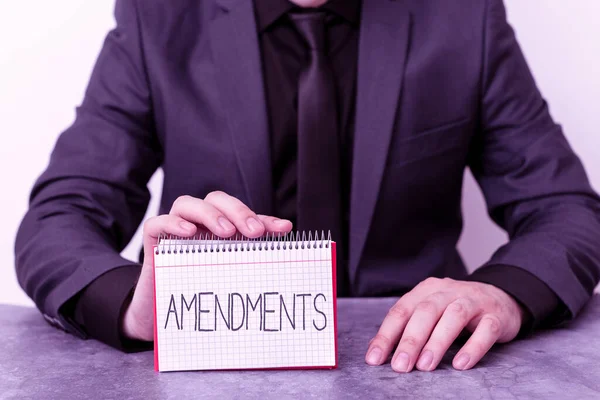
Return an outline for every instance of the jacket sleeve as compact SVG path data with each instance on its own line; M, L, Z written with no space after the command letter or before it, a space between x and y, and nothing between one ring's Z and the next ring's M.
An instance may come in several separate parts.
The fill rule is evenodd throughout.
M120 252L127 244L142 220L149 201L147 182L161 163L161 150L155 134L149 87L143 57L143 46L137 19L135 0L117 0L115 14L117 26L107 37L92 74L83 102L77 110L76 121L59 138L52 153L48 167L35 184L30 197L30 207L22 222L17 235L15 247L17 277L21 285L50 323L73 333L82 333L72 319L59 312L63 305L101 275L116 268L137 265L120 257Z
M555 322L560 322L574 317L589 299L600 277L600 200L589 184L582 164L570 147L561 130L551 117L547 105L538 90L511 28L507 22L504 5L501 0L488 0L484 37L482 83L481 88L480 133L475 139L470 152L470 167L485 196L491 217L508 232L510 240L493 255L487 266L513 266L523 269L541 280L557 295L564 310ZM487 281L492 284L495 278L489 276Z
M563 319L564 306L553 291L540 279L524 269L508 265L487 265L486 267L480 268L472 273L467 280L491 284L501 289L518 301L521 307L526 310L519 334L522 337L532 333L534 329L546 325L551 325Z

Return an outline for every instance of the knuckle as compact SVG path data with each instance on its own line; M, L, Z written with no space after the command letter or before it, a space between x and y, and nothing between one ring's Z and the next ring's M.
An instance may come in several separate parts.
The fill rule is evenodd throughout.
M437 311L437 307L435 303L431 301L427 300L425 300L417 305L417 309L422 312L429 313L436 313Z
M383 347L387 347L391 346L391 340L387 337L380 333L377 333L373 338L370 343L376 343Z
M453 316L453 317L461 322L466 322L468 315L467 307L460 301L455 301L449 305L447 309Z
M481 321L486 325L484 325L488 331L495 335L499 335L501 331L501 323L499 319L495 317L491 316L487 316Z
M482 287L479 283L476 283L464 288L472 295L470 296L474 297L479 298L483 296L484 295L484 291Z
M436 291L427 297L427 300L431 302L436 305L441 304L447 304L448 299L447 294L447 293L440 291Z
M414 336L406 336L401 339L400 344L404 347L406 347L413 348L418 346L419 342Z
M209 193L205 196L205 200L208 201L217 201L218 199L222 199L227 195L222 191L216 190L218 191L213 191Z
M404 306L402 304L396 303L390 308L388 312L388 316L397 319L407 319L410 315L410 311Z
M502 302L495 298L493 298L490 303L491 310L496 313L501 313L503 312L505 307L504 306Z
M233 207L233 212L236 214L240 215L244 215L253 216L254 215L248 207L244 204L240 202Z
M438 278L433 277L429 277L422 281L422 285L425 286L430 286L437 285L441 280Z
M156 218L158 217L151 217L144 222L143 227L143 232L147 232L156 222Z
M184 204L188 203L190 201L191 197L192 196L187 195L184 195L180 196L174 201L172 209L175 209L180 207Z

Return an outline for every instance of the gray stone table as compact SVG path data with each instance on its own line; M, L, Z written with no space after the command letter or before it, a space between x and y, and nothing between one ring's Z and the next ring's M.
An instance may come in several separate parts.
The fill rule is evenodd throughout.
M600 296L596 296L578 319L569 325L552 331L540 332L528 339L497 347L474 370L463 372L455 371L449 363L457 348L449 353L438 370L430 373L417 372L398 374L392 371L389 364L379 367L368 367L363 360L368 340L375 334L381 321L394 299L358 299L339 301L339 366L338 370L155 373L153 369L153 353L124 354L92 340L83 341L50 327L35 309L12 306L0 306L0 399L164 399L211 398L328 398L336 399L407 398L507 399L600 398Z

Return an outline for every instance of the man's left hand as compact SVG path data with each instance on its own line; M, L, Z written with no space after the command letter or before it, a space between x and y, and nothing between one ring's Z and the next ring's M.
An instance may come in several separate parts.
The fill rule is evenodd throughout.
M367 363L371 365L382 365L394 351L390 366L397 372L409 372L415 367L422 371L431 371L435 369L450 346L464 329L472 333L470 337L454 358L453 367L459 370L471 369L483 357L496 342L501 343L509 342L517 336L524 318L524 310L511 296L495 286L478 282L457 281L450 279L427 278L393 305L384 320L376 336L371 340L366 356Z

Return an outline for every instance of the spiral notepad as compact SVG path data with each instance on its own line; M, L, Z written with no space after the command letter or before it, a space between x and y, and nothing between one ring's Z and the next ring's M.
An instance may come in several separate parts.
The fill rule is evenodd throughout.
M335 368L337 364L335 267L335 243L321 233L294 233L286 235L271 235L258 239L235 238L223 240L207 236L185 239L169 237L160 238L155 250L155 370L161 371L294 368Z

